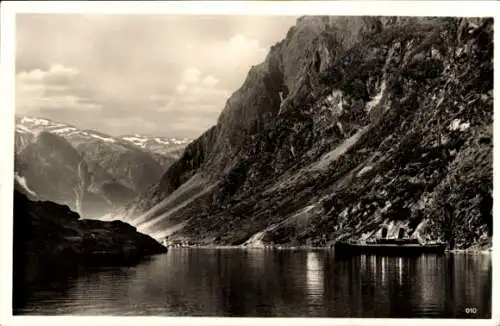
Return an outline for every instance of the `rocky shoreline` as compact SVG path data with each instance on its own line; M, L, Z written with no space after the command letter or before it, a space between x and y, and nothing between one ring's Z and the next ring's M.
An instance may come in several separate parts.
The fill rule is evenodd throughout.
M14 225L13 280L17 303L22 302L30 285L39 282L45 282L58 275L67 275L89 267L110 265L115 266L131 266L150 256L167 252L167 248L149 236L138 232L135 227L121 221L115 221L107 222L81 219L78 214L70 210L68 206L46 201L37 201L31 200L21 192L14 190Z
M242 246L241 245L235 246L225 245L227 246L213 245L182 245L178 246L167 246L168 248L185 249L207 249L214 250L212 249L223 250L239 249L242 250L288 250L292 251L295 250L333 250L333 246L299 246L267 245L262 247ZM460 253L473 254L489 254L494 250L490 247L484 248L476 248L472 247L467 249L463 249L445 250L446 253L456 254Z

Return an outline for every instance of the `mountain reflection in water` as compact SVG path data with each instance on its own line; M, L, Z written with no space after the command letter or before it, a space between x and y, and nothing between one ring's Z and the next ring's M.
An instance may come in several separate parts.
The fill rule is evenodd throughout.
M333 251L209 249L186 249L178 248L133 267L110 267L91 270L59 280L33 286L24 307L15 307L15 314L57 315L62 314L91 315L134 315L284 317L392 317L491 318L491 256L487 254L453 254L442 256L424 255L412 258L361 256L340 260L336 259ZM466 315L465 307L475 307L479 312L474 315Z

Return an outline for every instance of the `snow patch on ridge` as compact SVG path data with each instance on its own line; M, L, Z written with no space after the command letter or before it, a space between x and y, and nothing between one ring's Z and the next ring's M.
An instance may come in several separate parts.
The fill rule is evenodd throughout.
M470 123L468 122L461 123L461 120L459 119L455 119L450 123L449 128L449 130L454 131L459 130L463 132L470 128Z
M64 128L52 130L50 131L53 133L59 134L61 133L65 133L73 131L77 130L76 129L75 127L66 127Z
M16 172L15 173L15 180L17 181L19 185L21 185L23 189L31 195L35 197L38 195L34 192L34 191L30 189L28 185L25 177L21 176Z
M381 101L381 99L382 99L386 89L386 84L385 79L384 79L381 84L379 93L374 96L370 101L366 103L366 111L369 112L378 105Z
M102 140L106 142L108 142L115 143L116 141L115 139L104 137L94 134L90 134L91 137Z
M33 130L32 132L30 129L23 125L19 124L17 124L16 127L16 131L20 133L26 133L33 134Z

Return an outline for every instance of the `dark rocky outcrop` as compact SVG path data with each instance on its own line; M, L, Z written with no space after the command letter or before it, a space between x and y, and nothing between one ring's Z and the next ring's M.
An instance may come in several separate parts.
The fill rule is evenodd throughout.
M144 232L160 238L181 239L203 244L241 244L256 246L267 244L326 245L345 238L369 238L381 232L382 225L391 228L405 227L409 235L424 240L445 240L451 248L468 248L479 243L491 243L492 216L488 209L492 186L493 61L492 19L393 17L302 17L290 30L284 40L273 46L264 62L251 68L243 85L229 98L217 124L188 146L182 157L164 174L160 183L140 195L124 210L114 215L135 225Z
M19 191L14 190L14 210L13 214L14 230L13 234L14 240L14 260L13 269L15 298L22 300L27 287L34 282L44 281L52 274L91 265L100 265L132 264L137 262L149 255L164 253L167 249L155 240L146 235L137 232L135 228L126 223L119 221L106 222L94 220L82 220L78 214L70 210L68 206L46 201L32 201Z

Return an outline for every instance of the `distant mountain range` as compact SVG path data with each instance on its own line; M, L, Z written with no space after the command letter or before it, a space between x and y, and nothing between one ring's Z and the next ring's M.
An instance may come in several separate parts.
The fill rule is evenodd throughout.
M96 139L105 142L115 143L128 142L143 149L156 153L178 157L186 145L193 140L186 138L181 139L156 136L148 136L137 134L123 135L115 137L108 135L102 133L94 130L82 129L69 124L54 121L49 119L29 116L24 116L16 115L16 137L23 138L27 140L31 139L33 135L41 131L46 131L61 136L66 139L71 140L78 140L82 141L89 140L95 141ZM20 140L15 145L22 147L27 143ZM19 149L16 146L16 151Z
M135 134L133 135L126 135L120 136L120 139L130 142L139 147L158 153L162 154L173 153L179 149L183 149L187 144L191 142L191 139L184 138L182 139L162 137L151 136L147 136Z
M16 167L16 177L21 178L26 186L41 199L48 200L67 205L85 217L97 218L119 207L130 200L139 193L146 190L155 183L174 161L181 155L185 145L190 141L187 139L177 140L158 137L136 136L114 137L97 131L80 129L71 125L42 118L23 116L16 116L15 141Z

